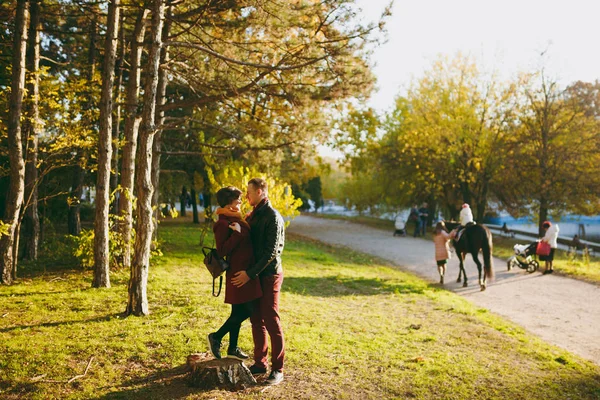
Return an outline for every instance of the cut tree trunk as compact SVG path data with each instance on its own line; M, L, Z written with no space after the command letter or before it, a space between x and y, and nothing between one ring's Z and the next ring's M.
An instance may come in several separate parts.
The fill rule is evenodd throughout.
M120 0L111 0L108 7L107 26L105 45L105 56L102 74L102 87L100 103L100 126L98 146L98 160L96 194L96 207L94 229L94 277L92 286L98 288L103 287L110 288L109 267L109 206L110 184L110 174L112 154L112 108L115 64L120 5Z
M25 208L22 225L24 240L24 259L31 260L36 260L38 255L40 228L38 209L38 141L41 125L39 115L39 79L40 45L39 27L40 23L40 5L38 0L31 0L31 18L29 32L29 40L27 58L27 66L30 76L28 83L28 99L26 103L26 115L25 128L26 142L24 147L26 151L25 178Z
M4 223L8 225L8 234L0 237L0 282L10 285L13 281L15 264L14 251L15 234L24 197L24 185L25 165L23 157L22 144L21 121L22 105L25 87L27 30L29 13L29 2L25 0L17 0L14 36L12 65L11 90L8 119L8 149L10 169L10 184L6 199L6 205L4 217Z
M189 381L192 386L207 390L218 388L230 390L239 390L256 384L257 382L243 362L235 359L225 358L227 359L215 359L207 361L203 359L204 354L191 354L187 360L187 364L190 370L189 375Z
M155 130L155 116L159 66L162 43L162 28L164 16L164 4L162 0L154 0L152 6L152 23L151 44L146 72L147 77L144 89L144 96L142 118L139 135L139 150L136 157L136 170L137 213L135 243L133 259L128 290L128 301L126 314L139 316L148 314L147 284L150 258L150 249L153 231L152 212L152 204L153 189L151 176L153 139Z
M121 176L121 188L118 213L121 217L118 223L118 227L124 246L121 264L124 268L131 269L131 239L133 224L133 192L135 173L135 162L140 121L137 113L139 98L141 69L140 62L142 56L144 36L146 28L146 20L149 10L143 8L137 18L131 42L130 69L126 92L125 119L125 142L122 153Z

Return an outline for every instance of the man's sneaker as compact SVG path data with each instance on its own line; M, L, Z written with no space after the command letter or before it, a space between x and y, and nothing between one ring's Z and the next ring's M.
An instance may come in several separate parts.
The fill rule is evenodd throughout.
M273 370L265 382L265 385L276 385L282 382L284 377L282 371L277 370Z
M231 358L243 361L249 358L249 356L242 351L239 347L237 347L233 350L228 350L227 354L227 358Z
M220 359L221 357L220 350L221 342L215 338L213 333L209 333L211 334L208 334L207 339L209 350L216 359Z
M252 375L254 375L265 374L267 370L266 368L257 366L256 364L253 365L248 368Z

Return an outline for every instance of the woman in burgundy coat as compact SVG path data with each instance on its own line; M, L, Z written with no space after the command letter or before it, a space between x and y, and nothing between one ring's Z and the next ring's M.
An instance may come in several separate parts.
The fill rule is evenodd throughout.
M242 360L247 359L248 355L242 352L237 345L240 328L243 321L249 318L252 313L254 300L263 296L259 280L254 280L241 287L237 287L232 284L231 279L235 273L246 269L254 263L254 258L249 225L243 218L240 210L242 190L229 186L219 190L216 195L220 208L217 209L218 220L213 227L217 251L220 257L225 257L229 263L230 267L226 272L226 279L225 302L232 305L231 315L218 331L208 335L208 346L215 358L221 358L220 349L222 338L229 332L229 345L226 357Z

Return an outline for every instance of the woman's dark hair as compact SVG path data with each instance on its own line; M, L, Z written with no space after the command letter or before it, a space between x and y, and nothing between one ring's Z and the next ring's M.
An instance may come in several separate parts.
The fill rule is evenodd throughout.
M237 199L241 196L242 192L241 190L233 186L229 186L221 188L216 194L217 200L220 207L224 207L231 203L232 201Z
M547 221L545 221L542 225L543 228L548 228L552 225L551 222Z

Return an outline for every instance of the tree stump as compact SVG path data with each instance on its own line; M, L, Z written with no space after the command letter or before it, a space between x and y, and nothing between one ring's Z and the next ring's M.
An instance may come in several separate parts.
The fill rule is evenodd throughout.
M206 362L204 354L190 354L187 359L187 364L190 370L189 375L189 381L192 386L199 388L208 390L216 388L224 388L230 390L235 390L242 389L257 383L247 367L239 360L229 358L221 359L212 359Z

